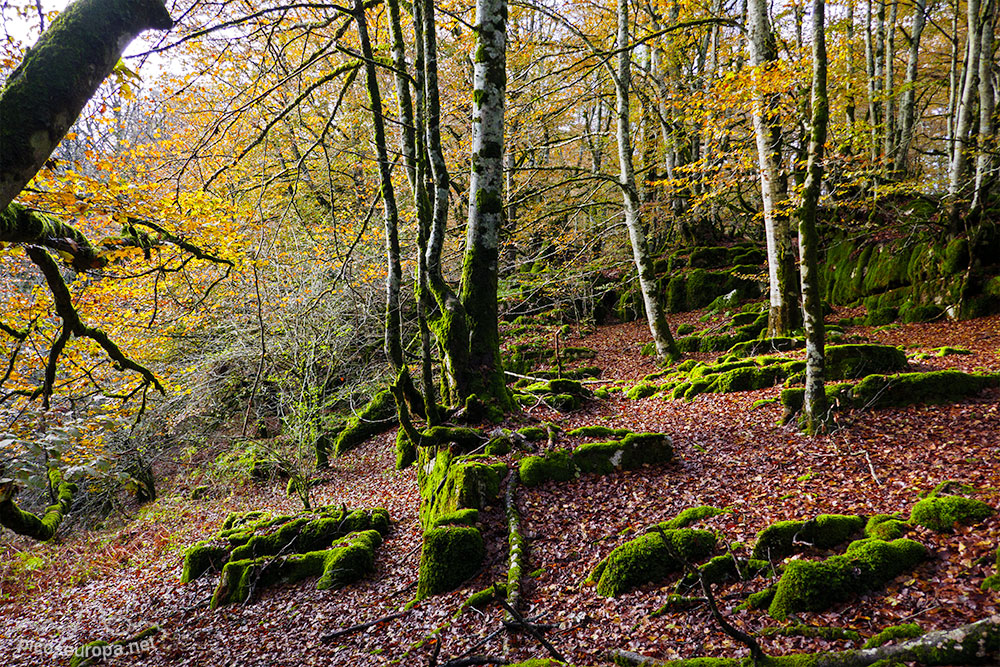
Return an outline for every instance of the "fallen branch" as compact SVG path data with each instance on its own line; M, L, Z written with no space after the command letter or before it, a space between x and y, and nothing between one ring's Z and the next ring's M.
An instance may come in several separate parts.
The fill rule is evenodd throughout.
M370 621L353 625L321 636L320 641L326 643L343 636L367 629L376 625L397 619L409 613L409 609L404 611L396 612L380 618Z
M534 637L543 645L553 658L561 662L566 662L566 660L540 632L534 625L525 620L523 616L515 609L510 606L506 601L501 599L499 603L514 619L518 624Z

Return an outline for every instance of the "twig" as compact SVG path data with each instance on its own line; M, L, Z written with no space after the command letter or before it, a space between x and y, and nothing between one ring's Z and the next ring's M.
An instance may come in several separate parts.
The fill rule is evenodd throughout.
M566 662L566 660L538 630L531 624L527 622L521 614L504 600L500 598L499 604L514 618L516 622L533 636L543 645L553 658L561 662Z
M321 636L320 641L325 643L337 638L363 630L379 624L394 620L407 614L410 610L405 610L388 615L368 622L356 624Z

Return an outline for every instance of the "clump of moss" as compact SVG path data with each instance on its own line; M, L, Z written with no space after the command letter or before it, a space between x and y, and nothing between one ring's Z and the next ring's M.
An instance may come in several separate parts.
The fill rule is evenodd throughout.
M576 476L577 470L570 457L569 452L563 451L555 451L542 456L531 456L521 459L519 466L519 475L521 483L528 487L536 486L548 481L569 481Z
M909 368L905 353L898 348L892 346L864 344L848 344L844 345L826 345L824 359L826 379L855 379L874 374L894 373Z
M890 541L900 538L906 533L909 526L899 515L878 514L869 518L865 527L865 536Z
M822 514L809 521L783 521L772 524L758 533L752 555L756 559L777 561L797 552L800 545L811 545L823 549L831 548L845 542L853 535L860 532L865 526L865 520L863 516Z
M383 390L375 394L366 406L356 415L350 418L346 425L333 442L333 451L336 456L340 456L347 451L356 447L372 436L392 427L396 422L396 408L394 399L388 390Z
M716 537L713 532L686 528L646 534L619 546L597 565L588 580L597 583L596 592L601 596L614 597L645 583L660 581L669 574L682 569L684 561L697 562L708 556L715 547Z
M450 525L430 529L424 533L420 562L417 595L418 600L440 593L452 590L475 574L479 569L485 556L485 547L482 535L477 528L469 526L456 526Z
M641 382L625 392L625 396L631 400L636 400L649 397L657 393L661 388L660 386L652 383Z
M998 547L995 554L995 563L996 573L985 578L981 585L982 590L1000 590L1000 547Z
M867 649L880 647L891 641L897 641L901 639L912 639L922 636L924 632L917 623L911 623L887 627L868 639L863 648Z
M685 508L675 517L667 521L660 523L658 527L665 530L672 529L686 528L701 520L728 513L728 510L706 505Z
M457 456L448 448L439 448L436 452L428 448L421 448L419 453L418 480L421 496L420 518L424 527L430 527L438 516L451 513L464 508L481 509L498 497L501 477L507 471L504 463L489 463L486 456Z
M247 601L253 588L262 588L280 582L292 583L308 577L318 576L317 589L326 589L354 582L374 571L374 551L382 542L382 536L374 530L352 533L336 542L328 549L279 557L267 557L231 561L223 568L222 577L212 596L211 605L213 609L230 603Z
M567 436L578 437L616 437L620 438L625 436L632 432L627 429L616 429L598 425L588 425L571 430L567 432Z
M767 561L751 559L737 561L732 554L724 554L715 557L697 568L697 572L689 572L678 583L675 590L679 593L696 588L703 581L708 584L715 585L740 579L748 580L758 576L770 570L772 566Z
M760 630L760 634L767 637L776 636L793 636L824 639L830 641L842 640L859 641L861 637L857 631L836 627L824 627L812 626L799 623L790 625L766 627Z
M979 522L995 514L996 510L989 505L981 501L960 496L936 496L926 498L917 502L911 510L910 523L926 527L939 532L952 529L956 523L971 525Z
M845 554L831 557L821 561L796 560L789 563L778 583L774 598L769 606L769 615L782 621L792 613L803 611L822 611L849 598L852 594L865 592L881 587L896 576L912 568L926 558L926 548L919 543L904 538L890 542L871 538L851 542Z
M448 525L462 525L473 526L479 521L479 510L472 508L466 508L447 514L442 515L436 518L433 523L433 527L438 527Z
M572 454L573 463L583 472L594 472L606 474L616 469L632 470L644 464L661 463L669 462L673 456L672 441L668 435L660 433L631 433L618 441L613 441L583 444L575 449Z
M530 442L534 442L545 439L547 436L547 432L544 428L533 426L520 428L517 432Z
M686 611L699 607L707 602L707 599L702 597L692 597L675 594L670 594L663 605L649 614L650 618L654 618L668 613Z

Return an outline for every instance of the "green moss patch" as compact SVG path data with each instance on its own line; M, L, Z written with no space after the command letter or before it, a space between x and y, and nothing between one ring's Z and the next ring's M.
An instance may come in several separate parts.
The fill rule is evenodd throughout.
M481 509L498 498L499 494L501 475L506 472L506 464L492 463L487 456L458 456L448 447L422 447L418 453L418 484L421 495L420 517L423 526L428 529L440 516L452 514L463 509Z
M329 549L305 553L230 561L223 569L220 581L213 594L211 604L212 609L231 603L247 601L253 592L279 582L295 582L308 577L318 576L317 589L326 589L352 583L374 572L374 550L382 543L382 536L375 529L353 533L333 543Z
M647 534L619 546L597 565L587 581L596 582L596 592L601 596L614 597L643 584L662 581L667 575L681 570L684 562L698 562L708 556L715 547L716 537L713 532L686 528Z
M668 435L660 433L629 433L620 440L582 444L571 452L563 451L550 452L542 456L533 456L522 459L519 466L520 481L526 486L536 486L547 481L567 481L582 473L594 473L607 474L615 470L631 470L645 464L666 463L673 459L672 441Z
M772 524L758 533L752 554L753 558L775 562L800 551L805 547L812 546L825 549L834 547L847 541L854 535L861 532L867 523L863 516L823 514L807 521L783 521Z
M377 393L361 411L349 419L345 427L334 440L332 447L334 455L339 456L363 443L369 438L390 428L397 423L395 402L391 394L387 389ZM321 452L317 452L317 458L321 458Z
M831 380L858 379L868 375L892 373L907 370L908 364L904 351L892 346L863 344L847 344L845 345L830 345L826 346L824 359L826 378Z
M831 557L821 561L794 560L787 565L778 585L768 613L774 618L782 620L792 613L803 611L822 611L847 600L852 595L880 588L893 578L911 569L926 558L927 549L919 543L905 539L889 541L868 538L850 543L845 554Z
M432 595L452 590L478 572L485 556L485 544L481 533L477 528L469 526L443 526L428 530L424 533L420 560L417 599L423 599Z
M924 632L917 623L911 623L888 627L868 639L862 648L868 649L880 647L891 641L897 641L903 639L912 639L922 636Z
M996 513L996 509L981 501L960 496L935 496L923 499L917 502L911 510L910 523L926 527L936 531L944 531L952 529L956 524L972 525L984 520Z

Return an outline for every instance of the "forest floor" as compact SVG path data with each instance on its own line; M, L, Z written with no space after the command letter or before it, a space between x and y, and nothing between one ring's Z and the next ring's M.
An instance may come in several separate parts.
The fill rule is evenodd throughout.
M659 658L747 655L747 650L719 630L706 607L650 618L673 591L673 583L645 586L614 599L601 598L584 580L597 563L617 546L688 507L708 504L732 510L705 522L734 544L752 544L756 532L776 520L809 518L821 513L907 513L922 493L951 478L975 486L980 499L1000 508L1000 392L992 390L958 404L841 412L831 434L811 439L780 423L781 405L750 406L757 400L777 396L779 388L729 394L703 394L688 402L655 397L631 401L618 392L565 415L540 406L522 413L511 427L554 421L567 430L587 423L669 433L676 449L675 463L518 489L518 503L531 545L523 596L524 616L555 626L546 637L574 665L603 665L607 650L621 648ZM534 637L500 631L503 609L493 606L452 617L469 595L506 578L506 537L501 506L480 514L487 540L487 567L458 591L430 598L401 617L325 644L320 635L397 612L414 596L420 545L416 472L394 470L394 434L390 431L334 462L315 492L316 503L388 508L394 525L378 552L375 576L339 590L317 591L311 581L265 589L249 603L209 610L206 604L218 577L207 576L186 585L179 584L184 548L216 532L229 512L254 509L297 510L281 484L215 485L207 498L190 500L199 458L176 461L174 475L162 483L159 499L98 531L67 530L54 544L36 544L4 533L0 547L0 651L8 665L68 664L68 653L88 641L124 639L154 624L162 629L138 654L107 659L109 665L438 665L469 652L518 660L549 655ZM856 630L864 639L891 625L914 621L926 630L950 628L1000 612L996 594L980 591L981 580L994 572L991 557L1000 542L1000 515L943 535L917 527L908 535L929 547L931 559L881 589L823 613L800 613L799 622ZM923 353L945 345L967 348L972 354L931 357L912 364L914 370L950 369L1000 371L1000 316L969 321L898 325L886 328L851 327L849 333ZM638 348L649 337L642 322L603 327L565 342L595 349L605 382L636 381L657 368ZM754 633L777 624L762 611L733 611L750 588L743 583L718 590L721 611L737 626ZM854 641L760 636L762 646L769 654L857 647ZM698 312L673 317L671 325L697 320ZM554 443L557 448L578 444L564 435Z

